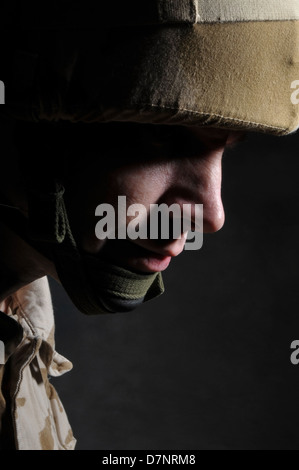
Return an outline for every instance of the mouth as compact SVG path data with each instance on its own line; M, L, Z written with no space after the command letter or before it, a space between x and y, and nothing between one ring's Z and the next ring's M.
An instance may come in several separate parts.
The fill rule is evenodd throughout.
M120 266L134 271L148 274L151 273L161 272L167 269L172 259L172 256L158 253L147 249L128 240L117 240L116 244L114 240L109 240L107 242L101 251L101 257Z

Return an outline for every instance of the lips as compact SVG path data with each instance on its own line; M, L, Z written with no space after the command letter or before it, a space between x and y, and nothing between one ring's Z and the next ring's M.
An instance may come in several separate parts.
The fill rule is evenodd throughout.
M131 241L127 240L108 240L107 242L101 251L101 257L107 260L125 268L130 268L138 272L148 273L161 272L168 268L172 258L173 257L180 253L171 255L169 249L166 247L161 246L155 247L155 251L150 250Z
M162 272L167 269L172 259L170 256L166 257L159 257L152 252L148 252L148 256L141 258L130 258L132 259L127 258L126 261L127 266L128 266L134 270L142 272L149 273Z

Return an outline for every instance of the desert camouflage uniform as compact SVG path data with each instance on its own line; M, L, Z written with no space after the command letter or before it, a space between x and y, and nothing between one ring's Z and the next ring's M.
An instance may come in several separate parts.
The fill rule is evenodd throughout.
M60 376L72 368L72 364L55 351L54 334L54 318L48 282L47 278L43 278L21 289L10 297L8 310L4 313L0 311L0 339L5 345L5 364L0 366L0 449L13 448L20 450L73 450L76 443L64 409L54 388L49 382L48 375L55 377Z

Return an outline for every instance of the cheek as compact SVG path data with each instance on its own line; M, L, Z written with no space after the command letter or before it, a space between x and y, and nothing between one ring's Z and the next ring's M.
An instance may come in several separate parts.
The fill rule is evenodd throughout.
M79 244L87 253L95 253L99 252L106 242L97 239L95 233L95 228L99 218L95 216L95 211L98 206L105 203L111 205L114 209L117 222L118 213L119 197L126 196L126 208L133 204L142 204L148 212L151 204L156 204L164 193L166 193L170 184L170 178L171 170L168 164L156 165L144 165L136 167L124 167L106 172L99 172L97 178L94 174L91 182L85 187L80 199L76 201L78 205L76 207L80 206L80 210L73 213L72 226L75 230ZM79 199L79 193L77 193L77 199Z
M156 203L164 192L166 192L170 184L170 172L166 165L156 165L154 166L141 166L138 168L124 168L118 170L109 176L109 199L116 202L118 196L126 196L127 200L127 204L142 204L147 207L151 204Z
M157 203L162 194L166 192L168 188L168 178L169 170L161 166L156 165L154 166L140 166L137 168L121 168L107 172L98 172L98 176L93 175L92 179L80 192L76 192L76 200L71 200L72 226L78 243L82 249L88 253L94 254L99 252L105 244L105 241L100 240L96 237L95 230L97 223L100 219L94 215L97 207L102 204L109 204L115 209L116 222L118 218L119 196L126 196L126 209L133 204L142 204L148 212L151 204Z

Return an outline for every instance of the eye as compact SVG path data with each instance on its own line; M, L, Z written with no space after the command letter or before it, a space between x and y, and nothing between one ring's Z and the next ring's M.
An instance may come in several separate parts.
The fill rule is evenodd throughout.
M181 158L202 155L206 148L204 140L195 135L185 126L177 126L167 125L161 126L155 125L151 125L143 128L140 133L144 148L147 148L147 153L155 158L161 157L166 158Z

